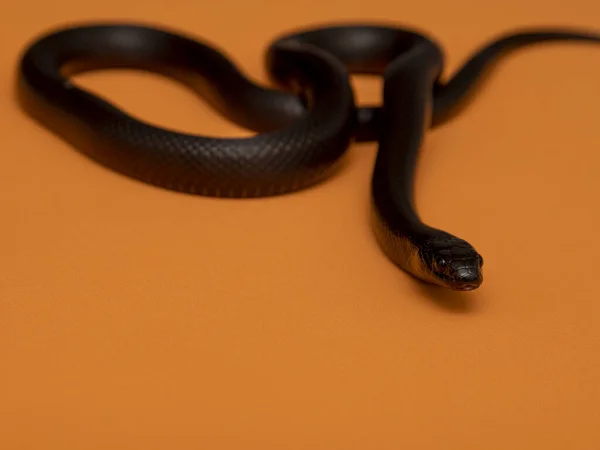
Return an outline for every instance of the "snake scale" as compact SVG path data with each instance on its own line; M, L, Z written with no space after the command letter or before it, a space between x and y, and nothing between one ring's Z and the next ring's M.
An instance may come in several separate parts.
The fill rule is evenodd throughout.
M170 29L134 23L89 23L53 29L35 38L23 52L19 63L18 90L21 106L32 117L98 163L125 175L156 186L194 194L223 197L257 197L284 194L313 186L333 175L352 142L374 141L378 145L371 185L371 222L376 242L392 263L425 283L461 291L477 289L483 281L483 258L469 242L422 222L414 201L414 177L425 132L453 117L487 68L507 51L538 43L553 41L600 42L600 34L567 28L523 29L498 36L475 51L453 75L443 80L444 55L441 47L433 38L418 30L374 23L333 23L299 29L277 36L267 48L265 62L276 88L253 83L229 56L210 43ZM121 67L147 70L170 76L198 90L223 116L257 133L251 137L227 138L180 133L146 123L73 83L71 76L82 71ZM382 105L357 106L349 77L359 74L375 75L383 78Z

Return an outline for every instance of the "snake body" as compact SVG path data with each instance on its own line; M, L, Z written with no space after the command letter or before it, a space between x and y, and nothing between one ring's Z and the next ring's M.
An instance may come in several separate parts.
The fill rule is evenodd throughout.
M100 164L128 176L161 187L194 194L224 197L257 197L283 194L313 186L333 175L352 141L378 141L378 149L371 185L371 221L377 243L394 264L424 282L456 290L471 290L481 286L483 259L469 242L422 222L414 203L413 186L418 156L427 128L444 123L455 114L487 67L508 50L535 43L560 40L600 42L600 35L576 30L554 29L525 30L503 35L481 47L446 81L442 80L444 57L439 43L417 30L377 24L333 24L311 27L278 36L266 50L266 66L279 89L262 86L249 79L224 52L209 43L169 29L129 23L101 23L59 28L37 37L23 52L19 67L18 88L20 102L27 113ZM130 115L109 102L75 85L69 77L84 70L117 67L137 68L165 74L199 90L216 109L236 123L257 133L249 138L227 138L186 134L154 126ZM383 101L381 106L357 106L350 80L352 73L383 76Z

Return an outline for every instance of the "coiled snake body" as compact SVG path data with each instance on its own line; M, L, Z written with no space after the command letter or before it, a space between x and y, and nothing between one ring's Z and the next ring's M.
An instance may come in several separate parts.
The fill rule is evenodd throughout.
M151 184L188 193L227 197L252 197L278 195L312 186L332 175L352 141L379 141L371 188L372 222L375 239L391 261L412 275L428 283L456 290L473 290L482 284L482 256L466 241L422 222L413 201L413 184L418 154L427 128L440 124L452 116L490 63L507 50L535 43L556 40L600 41L600 35L572 30L527 30L504 35L482 47L447 81L442 81L443 51L433 39L415 30L373 24L337 24L308 28L280 36L268 47L266 62L270 73L282 90L257 85L244 75L224 53L207 43L174 31L137 24L87 24L54 30L33 41L24 52L19 67L19 99L29 114L96 161L123 174ZM145 123L70 82L69 76L79 71L112 67L138 68L163 73L202 90L214 107L233 121L258 133L250 138L222 138L179 133ZM374 74L384 77L383 104L372 107L356 106L349 76L353 74Z

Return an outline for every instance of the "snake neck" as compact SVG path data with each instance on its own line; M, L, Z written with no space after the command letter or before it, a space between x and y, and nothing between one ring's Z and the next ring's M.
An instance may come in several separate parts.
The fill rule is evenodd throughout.
M425 42L414 52L401 57L391 63L385 73L383 99L383 104L380 114L378 150L372 178L372 193L373 203L383 221L391 226L395 232L406 235L420 236L431 230L423 223L416 210L414 199L414 183L418 157L423 146L426 132L431 122L433 98L433 88L441 70L441 56L436 47Z

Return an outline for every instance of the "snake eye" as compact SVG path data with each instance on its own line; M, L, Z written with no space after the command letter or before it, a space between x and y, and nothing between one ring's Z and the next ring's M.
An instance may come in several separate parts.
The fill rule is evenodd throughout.
M447 263L445 259L438 257L439 258L435 258L433 262L433 268L438 272L443 272L445 269L447 265Z

